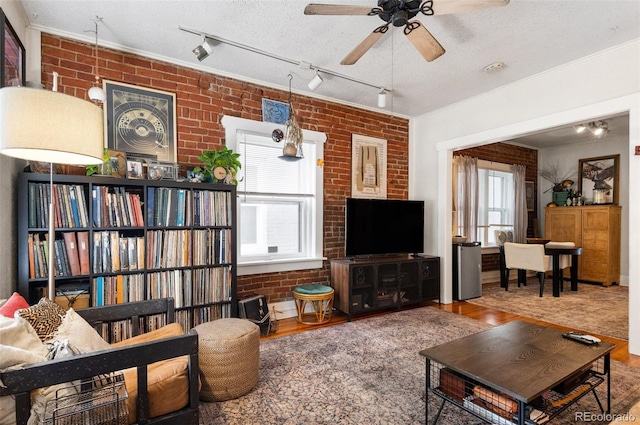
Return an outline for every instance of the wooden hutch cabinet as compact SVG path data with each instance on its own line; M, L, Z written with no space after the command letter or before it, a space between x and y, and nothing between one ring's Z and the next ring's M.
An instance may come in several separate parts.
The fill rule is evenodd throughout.
M582 248L582 254L579 259L578 276L580 280L599 282L605 286L609 286L615 283L619 284L620 274L620 244L621 222L621 207L612 205L594 205L592 206L553 207L545 208L545 238L554 241L571 241Z

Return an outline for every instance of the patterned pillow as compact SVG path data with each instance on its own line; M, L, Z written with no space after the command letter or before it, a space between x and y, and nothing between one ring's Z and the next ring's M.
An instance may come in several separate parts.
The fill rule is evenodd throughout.
M62 322L62 319L65 315L66 311L61 307L55 303L43 297L37 304L28 308L16 311L18 312L16 313L29 322L36 332L41 340L44 341L50 337L55 332Z

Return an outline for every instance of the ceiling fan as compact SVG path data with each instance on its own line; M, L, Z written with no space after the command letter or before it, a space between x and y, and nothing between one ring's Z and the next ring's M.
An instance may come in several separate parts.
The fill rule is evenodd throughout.
M304 15L360 15L377 16L386 23L376 28L339 63L343 65L351 65L357 62L388 30L390 25L397 27L404 26L404 34L425 59L430 62L445 53L444 49L425 27L417 20L410 20L420 13L428 16L450 14L486 8L498 7L507 5L510 0L378 0L376 7L334 4L308 4L304 11Z

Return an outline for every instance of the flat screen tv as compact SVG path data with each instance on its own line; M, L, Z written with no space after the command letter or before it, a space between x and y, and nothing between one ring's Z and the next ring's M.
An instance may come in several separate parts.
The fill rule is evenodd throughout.
M424 201L405 200L346 198L346 256L357 256L406 253L411 254L423 253L424 249Z

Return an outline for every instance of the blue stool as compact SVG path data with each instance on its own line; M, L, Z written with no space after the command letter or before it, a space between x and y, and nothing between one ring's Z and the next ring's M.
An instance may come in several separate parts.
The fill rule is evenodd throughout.
M328 286L320 284L306 284L294 288L293 295L295 300L297 312L297 321L302 324L315 325L330 322L334 296L334 289ZM314 312L312 320L305 320L305 310L308 302L311 304Z

